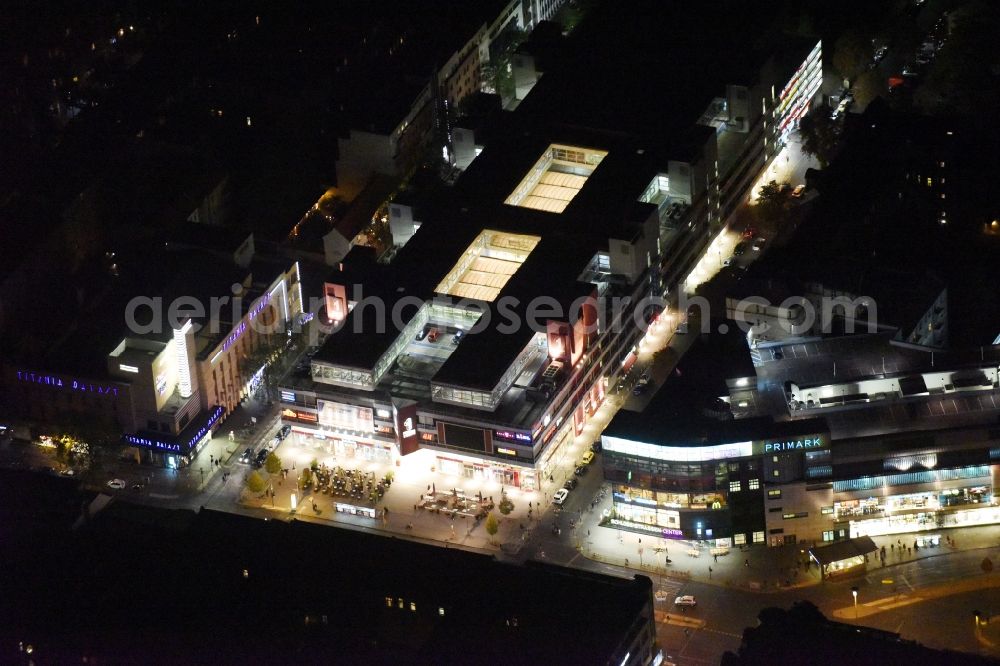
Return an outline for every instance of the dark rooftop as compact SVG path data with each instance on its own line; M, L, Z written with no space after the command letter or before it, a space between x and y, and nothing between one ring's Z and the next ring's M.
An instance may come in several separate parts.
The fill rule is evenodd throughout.
M263 520L203 510L199 513L111 503L83 530L72 532L58 525L38 527L27 539L28 522L21 517L0 522L10 538L0 540L11 577L2 601L11 636L28 636L55 661L78 661L81 652L99 660L127 661L148 659L149 645L158 644L158 658L171 662L240 659L308 663L465 663L474 655L476 663L606 663L652 603L652 583L646 576L624 579L531 563L522 566L501 563L489 556L295 521ZM16 643L0 647L5 661L15 660ZM322 554L322 563L303 564L302 553ZM75 585L51 585L52 570ZM559 612L571 608L588 608L584 615ZM210 565L191 567L208 556Z
M680 360L673 374L669 376L642 412L619 410L603 433L608 436L673 446L718 444L826 432L827 426L822 418L778 422L767 416L741 419L721 417L717 398L728 397L727 379L756 376L744 334L730 321L729 332L723 334L715 332L703 334Z

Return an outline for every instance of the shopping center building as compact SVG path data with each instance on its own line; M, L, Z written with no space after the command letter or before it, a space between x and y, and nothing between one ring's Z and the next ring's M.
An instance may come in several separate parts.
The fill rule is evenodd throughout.
M572 33L559 64L552 65L514 112L504 116L489 142L450 189L418 210L394 201L389 206L394 248L377 261L356 247L325 280L323 319L337 326L312 359L310 368L286 377L281 388L282 417L298 438L334 453L386 461L414 460L459 477L483 478L527 489L537 489L604 400L621 372L632 364L645 323L671 301L721 227L725 214L742 200L817 92L821 74L821 45L790 40L780 54L753 52L747 23L765 19L736 12L708 26L675 9L657 5L664 16L700 35L726 37L747 57L735 59L708 48L696 53L650 29L648 23L601 5ZM649 59L667 64L679 59L690 69L669 89L649 86Z
M260 384L268 358L259 351L284 349L290 329L303 310L299 263L255 256L253 238L248 234L221 234L214 228L194 224L184 240L109 255L110 286L92 290L99 294L80 315L68 321L65 328L38 333L47 340L44 355L4 359L0 367L0 400L6 420L34 427L32 436L54 436L75 431L78 437L120 441L136 462L176 468L190 464L233 409ZM79 284L80 293L91 293L90 284ZM219 235L231 237L221 243Z
M1000 480L1000 388L998 384L999 348L977 350L973 353L931 353L893 342L891 333L840 338L789 345L778 358L756 355L753 375L745 376L752 351L721 334L706 333L681 362L679 376L671 377L642 414L621 411L604 432L605 476L614 486L613 526L670 538L721 539L734 545L766 543L772 546L944 529L1000 522L997 485ZM821 359L849 351L851 363L841 359L839 371Z

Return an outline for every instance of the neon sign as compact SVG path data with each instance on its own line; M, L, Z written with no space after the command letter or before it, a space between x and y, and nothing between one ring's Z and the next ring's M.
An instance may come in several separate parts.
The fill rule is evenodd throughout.
M515 442L531 443L532 439L531 435L525 433L510 431L494 431L494 437L498 439Z
M266 306L270 299L270 293L265 293L249 312L247 316L226 340L223 345L222 351L225 351L236 342L246 329L249 321L253 320Z
M17 370L16 375L19 381L44 385L59 389L96 393L102 395L111 395L117 397L119 390L118 386L96 384L75 378L64 378L54 375L44 375L31 372Z
M187 452L194 448L204 435L208 433L212 427L225 412L225 408L221 406L217 406L204 426L198 430L196 434L190 438L186 445L186 449L183 448L181 443L165 442L163 441L135 435L125 435L124 438L129 444L158 450L175 452L180 453L183 449Z

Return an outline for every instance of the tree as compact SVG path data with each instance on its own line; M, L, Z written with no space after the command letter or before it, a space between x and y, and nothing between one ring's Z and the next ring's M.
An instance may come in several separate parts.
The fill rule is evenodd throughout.
M495 536L499 530L499 524L495 514L491 512L487 517L485 525L485 529L490 536L491 543L493 541Z
M770 228L778 226L784 215L785 196L780 185L774 179L761 187L752 211L759 225Z
M266 484L264 480L257 471L253 471L246 479L246 487L253 493L258 494L264 491Z
M278 474L282 469L282 461L274 452L270 452L265 461L265 468L269 474Z
M834 46L833 65L842 78L851 81L864 70L873 57L873 46L871 38L855 28L844 32L837 40Z
M506 492L502 492L500 501L498 507L499 511L504 515L509 515L513 511L514 505L507 495Z
M314 457L311 461L309 467L310 470L315 471L319 469L319 463L318 459Z
M839 143L840 129L839 125L831 116L831 111L827 105L819 105L801 119L799 131L802 141L802 150L817 159L822 167L826 167L832 159Z
M861 74L854 83L852 87L855 102L862 111L871 102L880 95L884 87L884 82L879 73L875 70L868 70Z
M302 473L299 479L299 487L303 489L307 488L312 482L312 471L307 468Z

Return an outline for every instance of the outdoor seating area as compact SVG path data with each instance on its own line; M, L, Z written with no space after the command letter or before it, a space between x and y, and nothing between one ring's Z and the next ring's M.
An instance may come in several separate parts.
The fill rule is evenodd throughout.
M422 495L416 507L434 513L438 513L452 517L471 517L477 519L483 519L494 507L494 503L491 497L484 497L481 492L472 497L467 496L462 488L453 488L447 491L438 492L433 485L428 487L428 492Z
M339 466L331 468L325 465L319 465L313 471L313 478L312 489L314 493L320 493L339 498L349 498L368 502L374 504L381 500L385 493L391 485L392 477L387 474L383 479L377 479L374 472L346 469Z

